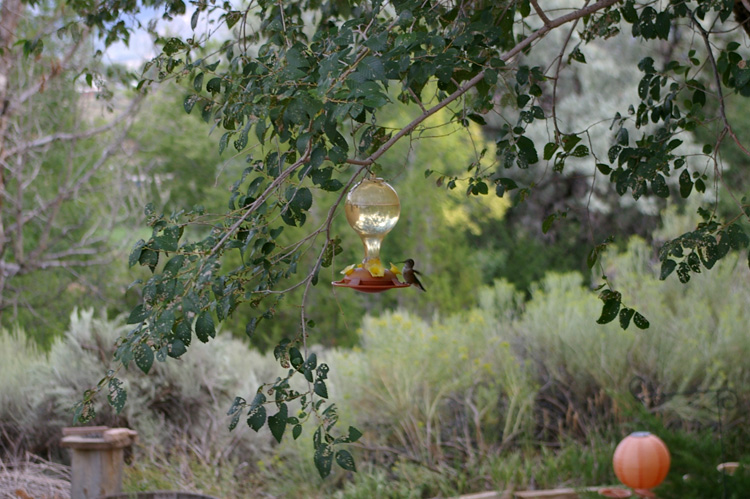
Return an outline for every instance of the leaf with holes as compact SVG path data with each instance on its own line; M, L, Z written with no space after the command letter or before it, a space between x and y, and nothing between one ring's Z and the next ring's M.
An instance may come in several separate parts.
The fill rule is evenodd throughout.
M205 343L209 341L209 338L215 338L215 327L211 313L206 311L201 313L198 317L195 326L196 335L201 342Z
M326 444L320 444L315 450L314 459L314 463L321 477L322 478L326 478L330 473L334 455L333 454L333 450L331 446Z
M327 389L325 382L321 379L317 379L314 384L314 392L318 395L323 398L328 398L328 394Z
M644 316L637 312L635 312L633 319L633 323L640 329L644 330L649 328L650 324L649 322Z
M662 263L660 275L660 280L664 280L674 271L677 266L677 264L674 260L670 259L665 259Z
M622 329L625 330L627 329L633 316L635 312L633 309L627 308L625 307L620 310L619 317L619 322Z
M275 438L280 444L287 424L288 412L287 405L283 402L279 408L279 412L274 415L268 417L268 426L274 438Z
M337 451L335 456L337 464L342 468L348 471L356 472L356 467L354 459L348 451L344 450Z
M137 366L144 374L148 374L149 371L153 364L154 360L154 353L150 346L145 343L140 343L136 348L134 354L134 360Z
M616 318L618 313L620 309L621 303L619 298L614 298L605 301L602 310L600 318L596 322L600 324L606 324L612 321Z
M248 426L257 432L262 428L266 420L266 410L263 405L266 400L264 393L258 392L254 398L251 404L248 412L247 421Z
M122 382L116 378L111 378L108 384L109 393L108 394L107 399L109 403L115 410L118 415L125 405L127 398L127 393L122 387Z

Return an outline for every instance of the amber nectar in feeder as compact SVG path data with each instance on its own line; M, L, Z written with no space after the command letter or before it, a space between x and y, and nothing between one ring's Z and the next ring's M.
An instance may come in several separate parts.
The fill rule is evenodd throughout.
M400 214L400 202L396 191L382 179L371 177L361 181L348 193L345 205L345 212L348 223L360 237L364 246L365 254L362 264L349 266L344 271L345 276L341 281L333 282L333 286L348 287L359 291L372 293L385 291L389 289L409 286L409 284L400 282L397 276L399 271L394 267L386 269L380 259L380 250L383 239L391 231L398 221Z

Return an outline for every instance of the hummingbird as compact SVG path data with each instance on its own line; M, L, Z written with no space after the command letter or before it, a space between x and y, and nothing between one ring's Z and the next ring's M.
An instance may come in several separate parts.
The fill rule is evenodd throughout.
M405 281L411 285L415 285L421 290L426 292L426 290L422 284L417 277L420 273L414 269L414 263L415 263L413 259L408 259L403 262L404 264L402 271L403 276Z

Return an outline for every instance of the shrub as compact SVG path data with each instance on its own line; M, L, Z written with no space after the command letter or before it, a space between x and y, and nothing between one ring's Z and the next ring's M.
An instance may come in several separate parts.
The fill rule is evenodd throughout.
M93 423L134 428L139 434L138 459L145 460L157 467L170 455L189 454L204 467L217 470L223 467L254 469L257 457L272 453L270 433L252 434L246 426L228 433L226 411L235 395L253 393L262 381L270 378L277 370L273 360L249 349L239 341L221 333L210 345L197 344L192 346L190 355L177 362L156 364L147 377L134 367L120 376L128 392L128 402L119 416L108 407L102 407ZM25 342L21 331L0 334L3 379L12 382L0 384L0 413L3 423L2 454L19 456L27 450L61 459L66 458L58 446L62 427L72 424L72 408L87 387L101 377L108 367L116 339L129 329L121 317L113 320L95 316L93 310L73 311L66 334L54 342L48 354L41 354ZM182 478L186 482L195 483L189 465Z

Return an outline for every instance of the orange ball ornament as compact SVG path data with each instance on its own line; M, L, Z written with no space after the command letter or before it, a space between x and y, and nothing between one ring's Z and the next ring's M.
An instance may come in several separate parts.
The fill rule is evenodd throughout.
M671 461L668 449L662 440L649 432L634 432L620 442L613 455L613 463L615 474L622 483L633 489L650 489L659 485L667 476Z

